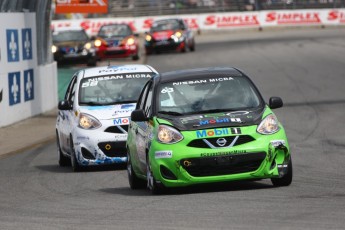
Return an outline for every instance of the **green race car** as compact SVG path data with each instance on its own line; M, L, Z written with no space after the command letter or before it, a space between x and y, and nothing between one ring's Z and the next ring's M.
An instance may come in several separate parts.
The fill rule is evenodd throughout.
M235 68L225 67L216 67L174 71L160 74L153 78L144 86L135 110L131 113L131 121L128 132L127 146L128 160L127 168L130 187L134 189L148 187L155 194L162 192L167 187L179 187L205 183L222 182L240 180L253 180L270 178L274 186L289 186L292 181L292 165L288 141L283 127L279 122L272 110L283 106L282 98L276 97L271 97L267 105L253 82L241 71Z

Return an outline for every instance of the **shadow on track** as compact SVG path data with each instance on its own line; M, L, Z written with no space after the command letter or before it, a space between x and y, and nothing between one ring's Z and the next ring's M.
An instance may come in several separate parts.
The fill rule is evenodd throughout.
M170 188L166 190L166 192L158 196L171 195L177 195L196 194L205 193L220 192L243 191L251 190L268 189L274 189L273 185L269 184L262 183L258 181L235 181L237 182L217 183L197 185L187 187L175 188ZM147 189L131 190L129 186L128 187L108 188L100 189L99 191L106 193L122 195L129 196L147 196L151 195L150 191Z
M104 171L118 171L127 169L125 164L121 165L123 164L119 165L110 165L94 166L90 166L82 168L83 169L79 172L73 172L71 168L72 167L62 167L58 165L42 165L34 166L38 169L42 171L44 171L56 173L86 173Z

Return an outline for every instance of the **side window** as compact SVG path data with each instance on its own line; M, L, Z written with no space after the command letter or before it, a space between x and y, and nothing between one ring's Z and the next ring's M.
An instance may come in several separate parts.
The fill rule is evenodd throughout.
M188 28L187 24L183 21L180 21L180 28L183 30L189 29Z
M150 117L152 108L152 91L153 93L152 87L153 89L152 85L153 84L151 84L148 90L147 98L146 98L144 106L144 111L147 117Z
M66 93L64 97L65 100L69 100L70 99L70 95L73 88L75 84L76 79L76 75L75 74L72 78L72 79L69 84L67 88Z
M151 82L149 82L151 81L147 82L138 100L137 105L137 109L144 109L144 105L148 90L149 86L150 88Z
M76 89L77 88L76 85L77 87L76 81L77 80L75 80L72 86L70 95L69 96L69 101L71 101L73 103L74 102Z

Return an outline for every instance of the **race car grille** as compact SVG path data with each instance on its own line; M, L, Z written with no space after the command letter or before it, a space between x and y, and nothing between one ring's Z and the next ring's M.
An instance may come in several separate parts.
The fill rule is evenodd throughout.
M98 144L98 146L105 155L109 157L125 157L127 156L126 145L126 141L121 141L117 142L102 142Z
M118 126L114 126L108 127L108 128L103 131L105 132L114 133L127 134L128 130L128 125L122 125Z
M105 51L104 54L108 56L115 55L121 55L126 53L126 50L118 50L114 51Z
M266 156L266 152L260 152L256 153L236 154L224 156L207 157L199 158L191 158L179 160L181 165L191 176L198 177L211 176L228 175L241 173L252 172L257 170Z
M247 135L240 135L238 136L233 136L223 137L219 138L219 137L214 138L198 139L192 141L186 145L190 147L203 148L221 148L237 146L243 144L256 140L251 136Z

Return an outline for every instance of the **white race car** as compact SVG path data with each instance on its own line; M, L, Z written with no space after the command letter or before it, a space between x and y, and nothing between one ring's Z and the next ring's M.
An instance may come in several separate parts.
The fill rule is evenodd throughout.
M107 66L83 69L75 73L70 82L63 100L58 103L58 113L56 125L57 149L60 166L72 165L73 171L79 171L83 166L123 163L127 161L126 143L128 127L130 120L131 112L135 109L136 103L142 88L149 79L159 73L154 68L148 65L124 65L120 66Z

